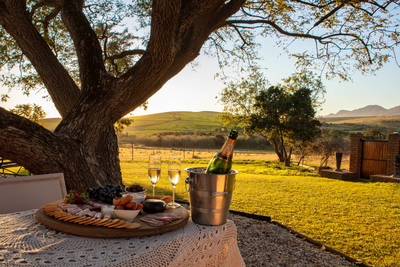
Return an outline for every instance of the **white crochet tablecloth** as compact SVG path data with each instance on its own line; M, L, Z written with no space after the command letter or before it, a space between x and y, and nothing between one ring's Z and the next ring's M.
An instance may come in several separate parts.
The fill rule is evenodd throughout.
M0 266L138 266L142 267L171 266L228 266L245 266L237 245L237 229L233 222L229 220L224 226L204 226L196 224L189 220L185 226L177 230L170 232L153 236L133 238L94 238L77 236L53 230L39 223L35 217L36 210L27 211L0 215Z

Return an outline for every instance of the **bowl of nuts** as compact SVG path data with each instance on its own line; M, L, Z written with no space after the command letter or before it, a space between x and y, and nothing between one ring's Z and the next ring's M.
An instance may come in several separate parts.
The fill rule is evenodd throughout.
M136 185L130 185L130 186L126 188L126 193L124 194L129 194L133 193L140 194L145 194L146 191L147 190L138 184L134 184Z

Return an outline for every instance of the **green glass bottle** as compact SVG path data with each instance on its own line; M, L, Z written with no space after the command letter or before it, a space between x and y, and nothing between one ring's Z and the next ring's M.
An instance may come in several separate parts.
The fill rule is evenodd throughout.
M238 135L238 131L234 129L232 129L228 137L220 151L212 158L205 172L207 173L214 174L228 174L230 171L232 167L232 163L233 151L236 140Z

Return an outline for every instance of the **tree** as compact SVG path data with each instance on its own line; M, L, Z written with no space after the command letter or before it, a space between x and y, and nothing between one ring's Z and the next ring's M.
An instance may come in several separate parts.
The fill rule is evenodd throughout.
M10 112L28 119L33 122L40 124L44 126L44 122L43 120L46 116L46 114L41 106L39 106L35 104L19 104L21 105L16 105L14 109L10 109Z
M294 147L297 143L312 140L320 134L320 123L315 117L316 113L312 105L311 90L305 88L301 88L293 92L288 92L281 88L272 86L265 91L260 91L255 100L254 106L255 112L249 115L249 119L245 127L247 132L253 133L266 132L270 136L278 140L283 153L285 166L290 166L291 156Z
M363 133L365 139L372 140L383 140L387 139L388 130L380 128L376 125L374 127L367 130Z
M334 153L334 152L347 151L349 150L349 140L345 138L347 134L343 131L333 129L333 130L323 132L321 136L312 143L312 148L313 154L320 156L320 167L327 166L329 159Z
M0 108L0 138L2 145L1 156L12 159L37 174L63 172L68 189L83 190L88 187L109 183L122 184L114 123L137 108L202 52L217 55L220 64L244 68L244 63L253 63L257 58L255 38L259 35L263 37L276 36L280 37L279 41L286 49L285 38L315 40L315 51L295 55L299 60L299 65L316 67L319 59L327 76L337 74L346 78L347 67L342 60L352 58L351 66L365 72L380 68L384 62L389 60L399 37L396 22L392 17L398 1L285 1L206 0L192 1L137 0L128 5L119 0L0 0L0 66L2 70L1 82L10 88L18 87L28 94L32 90L45 89L62 117L62 121L53 132L17 115ZM9 93L3 93L1 99L6 100ZM124 23L129 24L134 23L134 27L124 27Z
M315 78L310 72L306 72L296 73L284 80L279 86L267 88L268 83L260 72L255 72L246 79L243 78L240 83L231 83L223 89L220 99L224 106L223 112L218 118L227 125L244 125L246 134L251 135L256 134L261 136L267 140L272 146L280 162L284 162L289 165L293 147L299 145L300 143L309 141L319 134L319 121L315 119L315 109L318 105L321 95L325 90L320 80ZM303 85L310 86L313 90L306 89L302 87ZM291 144L286 151L285 144Z

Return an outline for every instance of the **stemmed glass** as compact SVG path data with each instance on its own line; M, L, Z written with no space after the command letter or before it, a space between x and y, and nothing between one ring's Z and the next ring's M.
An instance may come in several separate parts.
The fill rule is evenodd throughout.
M173 198L172 202L168 204L169 209L170 208L176 208L180 207L180 204L176 203L175 202L175 188L179 181L181 176L181 161L180 156L171 156L170 158L169 156L168 174L169 180L173 187Z
M153 197L155 194L155 186L159 180L160 179L161 171L161 156L159 155L150 155L149 159L148 172L149 179L153 186Z

